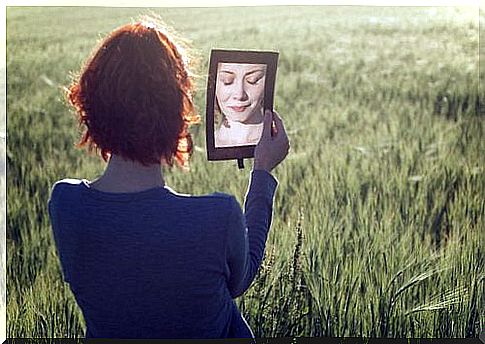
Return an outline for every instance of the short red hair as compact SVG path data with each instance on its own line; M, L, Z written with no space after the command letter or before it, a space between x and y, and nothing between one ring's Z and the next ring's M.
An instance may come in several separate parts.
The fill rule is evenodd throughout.
M67 90L68 100L75 109L78 116L80 126L84 126L85 130L78 146L88 145L90 151L95 149L106 162L111 154L116 154L130 160L137 161L145 165L163 162L173 167L174 160L182 167L186 167L193 148L193 143L188 128L189 124L198 123L200 119L195 111L192 98L193 84L188 67L188 59L183 50L169 34L160 21L150 18L145 21L125 25L111 32L101 43L82 69L80 75Z

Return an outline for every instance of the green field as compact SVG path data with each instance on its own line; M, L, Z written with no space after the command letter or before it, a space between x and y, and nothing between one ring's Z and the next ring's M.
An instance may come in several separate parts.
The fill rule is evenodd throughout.
M261 7L257 8L151 9L191 42L198 64L196 105L203 118L205 113L205 88L210 48L274 50L281 52L276 83L275 108L284 119L291 142L290 156L273 172L280 182L275 200L274 217L263 266L250 290L236 301L257 336L476 337L485 326L485 254L482 239L485 229L485 164L484 115L479 105L484 103L484 90L479 88L478 10L457 8L285 7ZM51 184L65 177L94 179L105 167L101 159L73 146L80 136L77 124L63 97L62 88L70 83L70 74L77 71L99 38L114 28L150 11L146 9L74 8L7 8L7 289L7 337L82 337L85 323L67 284L63 283L46 210ZM242 203L250 170L239 171L235 162L206 162L204 123L192 128L196 147L189 173L165 169L166 183L180 193L202 194L217 191L234 194Z

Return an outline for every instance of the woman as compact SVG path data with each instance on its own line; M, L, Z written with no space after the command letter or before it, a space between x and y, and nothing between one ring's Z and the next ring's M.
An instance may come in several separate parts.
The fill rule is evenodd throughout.
M216 87L216 105L222 117L221 123L215 131L215 147L250 145L257 144L261 136L263 125L263 103L265 83L266 64L219 63L218 67Z
M198 338L255 337L232 299L243 294L251 284L263 258L267 235L270 227L274 194L277 182L269 172L286 157L289 146L282 121L277 114L273 114L277 132L271 135L272 113L265 114L262 137L255 151L253 170L243 212L233 196L221 193L199 196L181 195L165 185L161 165L171 166L175 163L185 168L193 147L187 125L197 122L192 101L193 85L183 50L158 22L152 21L125 25L115 30L103 40L68 90L68 98L85 130L79 145L98 151L108 163L103 175L94 181L83 179L64 179L54 184L49 202L49 212L64 279L69 284L87 324L86 337L119 338Z

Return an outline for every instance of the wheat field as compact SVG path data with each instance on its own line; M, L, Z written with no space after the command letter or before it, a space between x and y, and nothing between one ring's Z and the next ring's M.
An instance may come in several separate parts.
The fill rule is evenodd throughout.
M280 52L274 105L285 121L291 144L290 156L273 172L279 182L274 208L274 218L261 270L250 290L236 301L257 337L308 336L409 337L476 337L485 324L484 272L485 190L484 90L478 84L485 71L479 68L479 18L477 9L446 7L278 7L200 8L7 8L7 181L7 221L7 337L83 337L84 319L67 284L63 284L47 212L47 202L52 184L63 177L95 179L105 168L100 158L73 147L79 138L79 130L62 92L100 38L116 27L151 12L159 15L182 36L189 40L195 56L198 92L194 101L204 121L191 129L196 145L190 172L164 169L166 184L181 193L202 194L218 191L234 194L242 204L249 177L249 160L244 171L239 171L235 161L207 162L205 150L205 88L210 48L273 50Z

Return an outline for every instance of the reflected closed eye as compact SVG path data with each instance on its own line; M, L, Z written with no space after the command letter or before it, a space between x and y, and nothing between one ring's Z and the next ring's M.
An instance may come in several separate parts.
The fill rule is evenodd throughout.
M254 85L259 83L259 81L263 79L263 75L260 75L260 76L248 78L246 80L249 84Z
M260 81L258 80L247 80L247 81L249 84L254 85L258 83Z
M233 83L234 79L230 78L222 78L221 82L225 85L229 85Z

